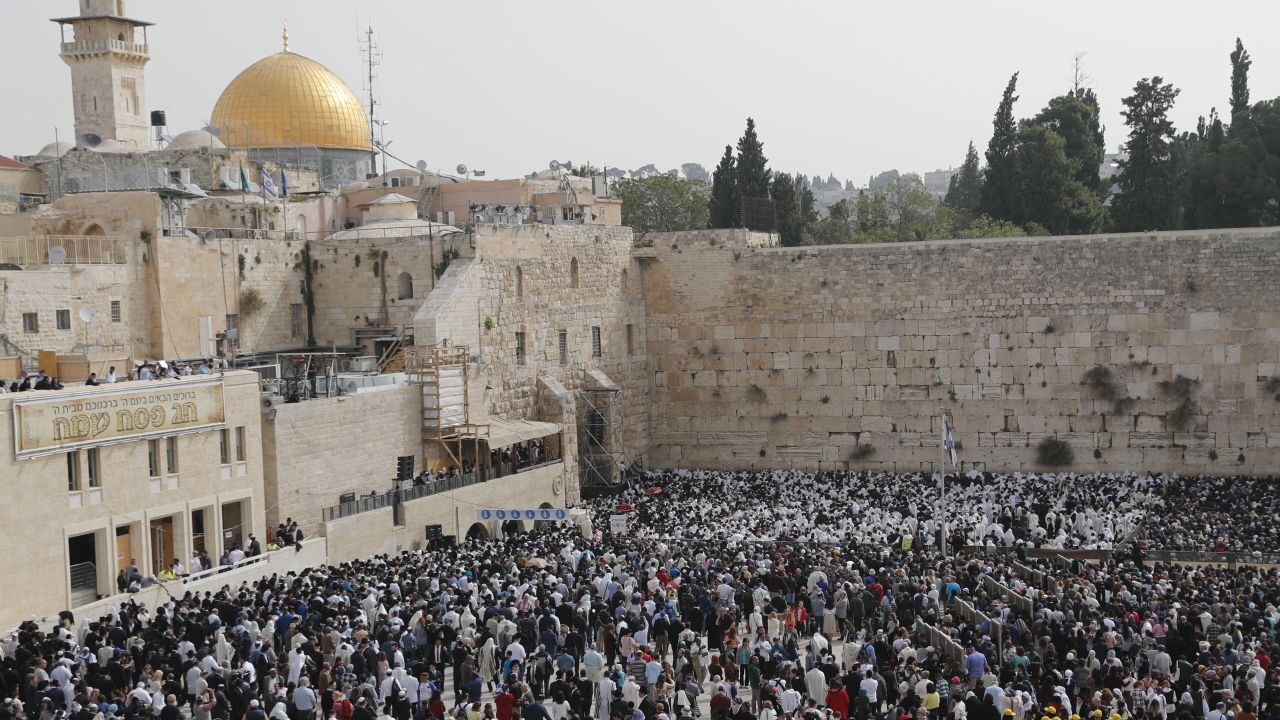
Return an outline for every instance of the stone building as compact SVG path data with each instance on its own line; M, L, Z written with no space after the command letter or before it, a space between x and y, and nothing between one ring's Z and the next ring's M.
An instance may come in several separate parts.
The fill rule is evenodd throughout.
M52 391L0 394L0 413L14 421L0 424L0 474L8 483L8 500L2 510L6 547L20 550L0 556L0 572L24 582L0 584L0 622L11 623L54 608L74 607L115 592L117 574L132 562L145 574L155 575L178 559L189 569L192 551L208 551L214 559L252 534L266 542L258 382L256 373L231 372L164 382L133 382Z

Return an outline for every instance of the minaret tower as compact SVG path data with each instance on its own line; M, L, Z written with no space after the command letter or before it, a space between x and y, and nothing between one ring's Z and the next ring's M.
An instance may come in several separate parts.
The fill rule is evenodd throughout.
M80 12L78 16L53 19L59 26L62 37L60 56L71 69L76 145L94 146L103 140L115 140L137 151L146 151L149 146L149 125L145 102L144 66L150 60L145 29L153 23L130 18L125 14L124 0L79 0ZM68 25L73 30L70 39L67 32Z

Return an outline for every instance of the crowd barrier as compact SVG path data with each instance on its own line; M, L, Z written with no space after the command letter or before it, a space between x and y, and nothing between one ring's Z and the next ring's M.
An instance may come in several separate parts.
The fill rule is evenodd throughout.
M1031 617L1033 610L1033 604L1031 600L1017 593L988 575L982 575L982 588L994 598L1002 599L1007 604L1016 612L1026 617Z
M928 645L938 650L941 655L956 663L962 663L965 656L964 648L946 633L931 625L917 618L915 629L915 634L926 641Z
M994 646L997 650L996 655L996 664L1000 664L1001 654L999 650L1003 647L1004 631L1003 623L999 619L991 617L979 610L969 602L958 597L954 597L952 603L952 613L972 626L979 628L987 627L986 634L990 637Z
M328 558L326 538L321 537L304 540L300 551L291 546L264 553L231 566L219 567L163 583L158 582L142 588L137 593L123 593L110 596L70 609L78 625L93 621L106 614L115 612L124 605L131 602L139 606L144 606L153 611L158 607L189 592L194 593L217 590L225 585L234 587L245 581L254 581L273 575L282 576L325 564ZM56 614L31 618L42 630L49 631L61 620Z

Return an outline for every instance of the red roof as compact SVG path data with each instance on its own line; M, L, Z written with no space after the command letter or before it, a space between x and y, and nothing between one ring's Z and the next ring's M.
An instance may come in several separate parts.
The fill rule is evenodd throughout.
M27 169L31 166L3 155L0 155L0 168L13 169Z

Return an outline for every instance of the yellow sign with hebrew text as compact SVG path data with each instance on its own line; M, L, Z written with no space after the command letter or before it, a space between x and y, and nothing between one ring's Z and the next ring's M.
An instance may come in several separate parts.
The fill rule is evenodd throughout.
M13 404L15 448L17 458L121 442L152 436L173 434L221 426L225 421L223 382L179 381L144 381L124 384L112 389L100 385L98 390L75 393L50 393L46 398L41 391L31 391L31 398Z

